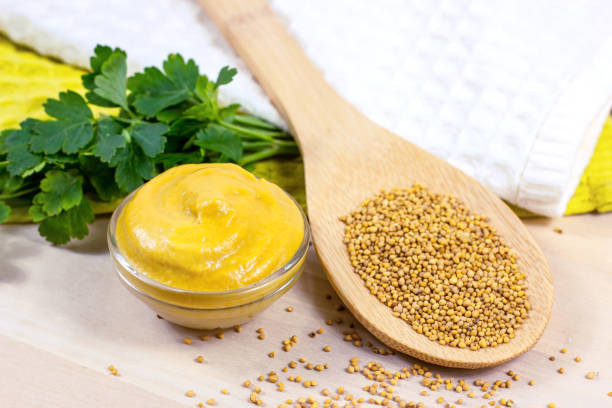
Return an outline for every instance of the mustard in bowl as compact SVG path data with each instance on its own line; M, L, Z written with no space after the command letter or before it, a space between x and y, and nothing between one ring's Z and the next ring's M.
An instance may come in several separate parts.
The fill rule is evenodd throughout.
M293 285L301 273L310 238L308 222L300 206L278 186L259 178L234 164L189 164L175 167L159 175L128 196L113 213L108 231L108 245L119 279L130 291L165 319L183 326L204 329L235 326L248 320L271 304Z

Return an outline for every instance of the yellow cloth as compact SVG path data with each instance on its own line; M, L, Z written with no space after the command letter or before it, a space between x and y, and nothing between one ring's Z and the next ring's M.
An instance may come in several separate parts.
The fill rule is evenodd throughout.
M8 40L0 37L0 112L0 130L17 126L20 121L27 117L44 118L45 114L41 104L49 97L56 97L59 92L68 89L83 93L80 77L84 71L46 58L29 51L18 49ZM612 211L612 123L609 118L603 130L593 156L581 179L580 183L566 210L566 215L596 211L601 212ZM300 203L304 205L303 166L299 160L270 160L256 165L255 173L277 183L294 195ZM529 216L530 213L515 209L520 216Z
M602 212L612 211L612 121L609 116L605 124L591 159L581 178L580 182L573 196L570 200L566 209L566 215L584 213L593 211Z

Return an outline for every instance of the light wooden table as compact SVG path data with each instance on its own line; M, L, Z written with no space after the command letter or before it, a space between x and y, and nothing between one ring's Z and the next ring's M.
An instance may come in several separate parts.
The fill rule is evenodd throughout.
M247 378L263 387L261 397L267 407L275 407L284 399L310 395L322 402L321 389L342 386L354 396L370 396L360 389L370 382L360 374L348 374L345 370L350 358L356 356L363 362L379 361L391 371L414 364L416 360L402 355L380 356L365 348L357 348L342 339L342 333L353 320L348 312L337 312L338 300L324 298L331 290L313 252L309 255L305 273L293 289L271 308L244 327L241 333L226 331L224 339L198 340L199 332L184 329L160 320L126 291L114 276L107 253L104 234L108 219L100 218L94 225L90 236L65 248L56 248L42 242L34 226L0 226L0 407L194 407L212 397L220 407L252 406L247 402L249 391L239 385ZM555 300L551 320L542 338L530 352L502 366L475 371L432 367L443 375L472 381L479 377L491 380L508 378L503 372L512 369L522 377L511 389L498 391L496 398L513 398L516 407L544 407L552 401L559 407L612 407L612 398L606 395L612 388L612 214L576 216L555 220L526 220L527 225L547 256L555 279ZM423 401L428 407L441 406L434 401L440 396L450 403L461 397L468 408L488 403L477 390L475 400L451 391L431 392L426 396L418 395L424 389L417 378L411 378L396 385L397 394L408 400ZM310 371L300 367L285 374L279 370L290 361L303 356L313 363L329 363L329 369L322 372ZM286 392L277 392L273 384L253 380L272 370L277 371L286 387ZM301 375L304 379L317 381L318 385L309 389L286 380L287 375ZM299 337L297 345L289 352L281 351L281 341L293 334ZM342 317L345 324L326 326L325 319ZM257 340L255 330L260 327L265 328L266 340ZM113 363L121 374L117 377L111 376L106 368ZM321 327L325 329L324 334L311 338L307 334ZM358 324L355 328L365 340L373 340ZM588 370L599 373L594 380L584 379ZM200 353L207 360L203 365L192 361ZM189 388L197 393L193 399L184 395ZM182 342L186 335L194 339L190 346ZM330 354L321 350L324 345L332 345ZM556 226L563 228L563 235L552 231ZM283 310L288 305L295 307L291 314ZM526 384L531 378L537 383L532 388ZM228 388L229 395L220 394L221 388ZM566 374L556 373L559 367L565 368ZM567 354L560 354L560 348L567 348ZM274 359L267 356L271 350L275 352ZM572 361L579 354L583 362Z

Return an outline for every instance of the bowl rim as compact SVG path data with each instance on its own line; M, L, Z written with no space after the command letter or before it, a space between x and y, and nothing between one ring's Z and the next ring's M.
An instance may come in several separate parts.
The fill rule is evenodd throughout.
M222 297L238 295L256 290L292 271L297 264L304 258L308 250L311 238L311 232L307 217L299 203L286 191L275 184L294 204L297 208L302 218L303 224L303 235L302 240L296 251L288 261L274 272L263 278L248 285L233 289L222 291L198 291L178 288L164 284L151 278L134 268L123 254L117 243L115 236L115 229L119 218L124 208L134 196L142 186L139 187L126 196L116 208L113 212L107 230L107 242L111 257L135 278L146 284L161 290L173 292L176 294L183 294L187 296L197 296Z

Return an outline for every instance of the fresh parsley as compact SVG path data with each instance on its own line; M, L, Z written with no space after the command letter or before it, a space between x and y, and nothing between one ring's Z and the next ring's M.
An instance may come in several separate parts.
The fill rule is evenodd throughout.
M295 155L299 150L290 135L271 124L241 111L240 105L218 106L218 88L231 82L237 72L235 68L223 67L214 81L202 74L193 59L186 60L179 54L170 54L160 67L147 67L141 72L127 77L127 55L122 49L98 45L90 60L91 72L82 76L83 86L88 90L84 97L73 91L60 92L57 99L48 99L43 106L51 120L25 119L18 128L0 132L0 222L10 221L12 207L28 202L30 219L39 223L39 233L53 244L65 244L73 238L81 239L88 234L88 225L95 220L91 202L114 202L164 170L180 164L207 162L232 162L248 167L257 161L281 154ZM91 105L114 108L113 113L94 117Z

